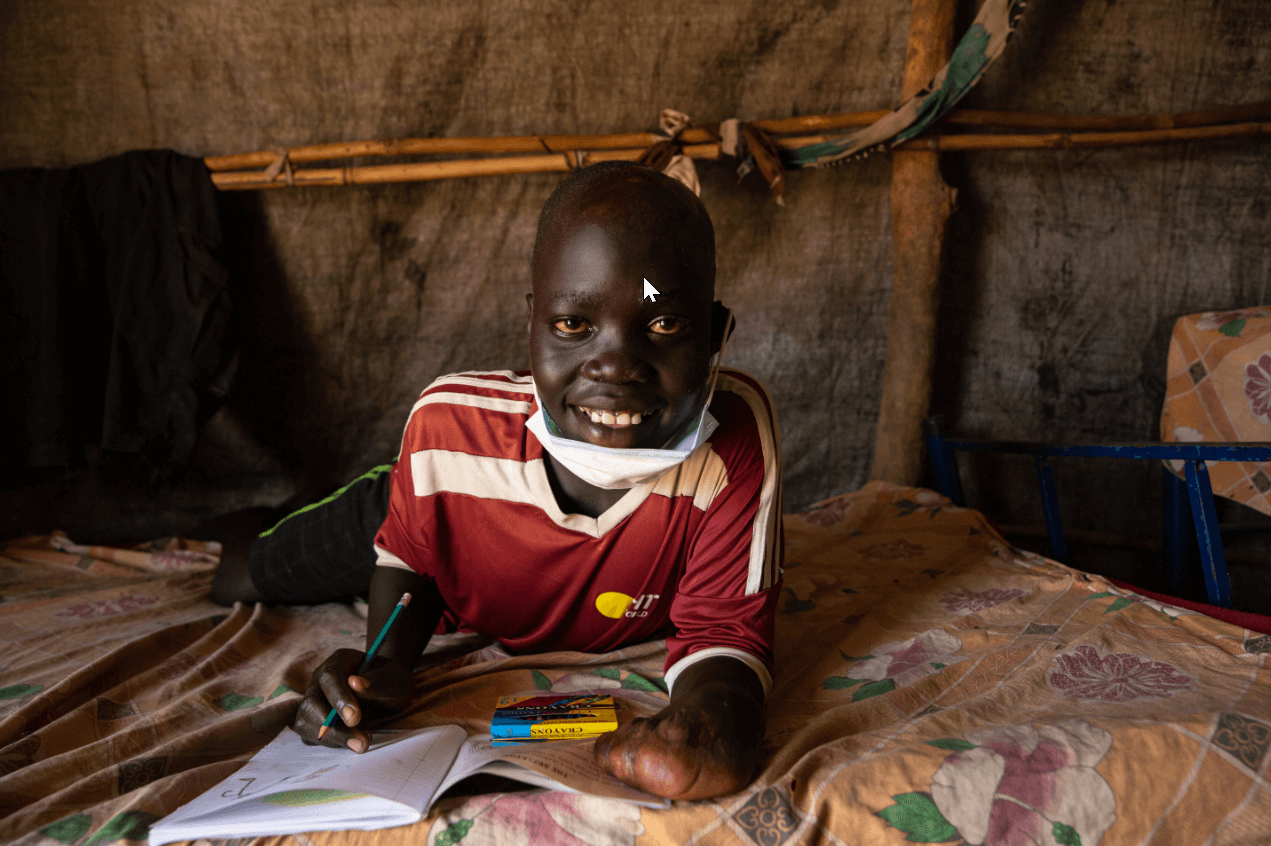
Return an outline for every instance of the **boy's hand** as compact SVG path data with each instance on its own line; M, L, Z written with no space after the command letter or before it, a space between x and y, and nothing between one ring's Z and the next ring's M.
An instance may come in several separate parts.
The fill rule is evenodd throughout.
M341 649L334 653L313 671L305 697L298 710L292 727L306 743L348 748L360 753L369 748L370 736L368 732L357 727L365 716L380 717L403 710L412 701L414 690L413 674L397 662L379 656L368 671L361 675L354 675L365 654L359 650ZM339 709L339 714L324 737L319 738L319 732L333 705Z
M593 751L598 764L624 782L651 793L677 800L705 799L737 792L752 781L758 758L758 748L765 730L761 688L753 672L741 662L730 658L711 658L689 668L676 685L674 700L653 717L636 719L597 739ZM695 679L684 678L702 666ZM750 679L735 677L738 669Z
M370 734L359 727L366 715L376 718L401 711L409 705L414 695L413 667L443 613L444 604L434 582L411 571L390 567L377 567L371 581L368 605L367 641L368 649L386 625L403 593L411 593L413 598L384 638L370 669L363 674L355 675L366 653L348 649L338 650L315 669L292 727L306 743L348 748L362 753L369 747ZM341 712L323 738L318 732L334 704Z

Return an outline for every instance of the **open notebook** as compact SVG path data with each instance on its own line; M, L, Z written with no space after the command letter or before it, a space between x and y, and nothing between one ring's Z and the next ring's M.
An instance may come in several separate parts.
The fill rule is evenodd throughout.
M624 785L599 768L592 759L592 741L562 741L531 746L494 747L488 734L469 737L459 726L441 726L400 733L378 732L370 749L364 754L306 744L288 728L234 774L151 827L149 837L151 846L182 840L292 834L301 832L352 829L370 830L409 824L424 818L434 801L460 780L478 774L494 775L549 789L584 793L656 807L669 806L669 801Z

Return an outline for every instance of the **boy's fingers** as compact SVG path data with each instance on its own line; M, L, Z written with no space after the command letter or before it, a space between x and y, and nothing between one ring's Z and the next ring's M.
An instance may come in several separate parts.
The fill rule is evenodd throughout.
M369 736L365 731L358 729L351 729L341 725L337 722L331 726L327 734L318 739L315 733L316 744L332 748L348 748L355 752L364 752L369 744Z
M328 704L321 716L321 720L325 721L331 708L335 708L337 712L337 721L341 721L348 726L356 726L361 720L361 710L359 702L350 687L341 680L326 677L321 680L321 694Z
M366 732L358 729L342 729L338 733L334 730L323 741L324 745L347 748L358 753L365 752L369 745L370 738Z
M315 670L312 679L309 695L313 695L312 687L316 686L320 692L320 696L330 703L320 719L325 720L330 708L335 707L339 717L346 725L355 726L361 719L361 708L356 690L348 684L362 657L362 653L355 650L342 649L334 653Z
M366 731L349 727L338 718L323 732L323 724L331 706L320 697L308 696L301 704L292 727L308 745L318 744L334 748L346 747L356 752L364 752L368 747L370 738Z
M356 725L361 719L361 709L353 690L347 684L348 675L354 671L362 655L354 650L339 650L314 670L303 701L297 711L293 727L306 743L321 743L328 746L344 746L354 735L345 730L347 726ZM337 718L325 733L322 726L334 704L337 709ZM365 748L366 740L364 736L361 744Z
M400 710L408 704L413 695L413 677L408 670L392 662L386 662L361 674L349 676L347 680L349 688L358 695L358 699L363 703L375 703L392 711Z

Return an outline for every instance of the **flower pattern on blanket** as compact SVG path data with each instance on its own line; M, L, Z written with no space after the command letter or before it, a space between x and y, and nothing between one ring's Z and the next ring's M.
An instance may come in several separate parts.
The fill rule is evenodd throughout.
M1260 318L1268 316L1265 311L1258 309L1249 309L1249 310L1221 312L1204 312L1196 322L1196 330L1204 332L1218 330L1230 337L1238 337L1246 324L1248 318Z
M916 513L927 515L929 519L934 519L936 515L950 505L950 501L941 495L933 491L921 489L916 489L912 498L903 498L896 500L893 504L898 510L898 517L906 517Z
M1194 679L1182 673L1172 665L1129 653L1110 653L1090 645L1083 645L1070 652L1057 656L1054 670L1048 677L1051 686L1065 698L1122 703L1141 699L1164 698L1191 686Z
M1194 615L1195 612L1129 592L1110 587L1109 590L1096 593L1091 595L1090 599L1098 599L1106 597L1116 597L1105 610L1104 615L1120 611L1137 603L1156 611L1172 621L1183 615Z
M920 557L926 553L927 548L923 545L912 543L903 539L897 539L891 541L873 544L860 548L859 553L864 557L871 560L879 561L902 560Z
M961 640L942 629L931 629L905 641L884 643L863 658L846 675L827 678L820 687L833 690L862 685L853 695L854 702L913 683L927 676L936 674L949 665L966 659L958 653L962 646Z
M75 605L54 613L52 617L63 618L76 617L86 619L111 616L126 613L130 613L155 603L155 599L144 596L124 596L109 600L103 600Z
M532 672L536 688L554 693L610 692L618 697L619 707L632 708L643 715L653 714L665 707L667 700L665 680L660 677L648 678L633 671L621 672L615 668L602 667L588 672L563 674L553 680L540 671Z
M1271 424L1271 353L1263 353L1257 361L1246 366L1246 377L1244 383L1244 389L1250 410L1258 421L1265 424Z
M812 524L823 528L827 528L842 522L853 504L853 499L846 497L842 497L813 506L798 516Z
M637 837L644 833L639 807L631 803L578 794L535 790L531 791L475 797L439 817L430 828L428 846L453 846L460 841L466 846L629 846L634 846Z
M1053 725L1036 726L1018 725L967 735L966 740L948 739L933 741L932 745L953 750L932 777L930 796L914 793L895 796L896 803L879 813L891 825L909 833L912 840L944 835L939 839L952 839L955 830L967 843L994 846L1041 844L1095 846L1116 819L1116 799L1111 786L1095 768L1113 746L1111 733L1076 719Z
M973 591L964 588L942 595L939 602L946 610L956 613L975 613L1022 596L1026 593L1021 589L990 588L982 591Z

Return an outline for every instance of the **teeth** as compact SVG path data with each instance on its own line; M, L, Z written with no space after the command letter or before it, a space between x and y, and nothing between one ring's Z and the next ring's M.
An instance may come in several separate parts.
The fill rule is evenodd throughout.
M596 410L579 407L581 411L589 417L593 423L614 426L612 425L624 426L640 424L644 418L641 413L624 411L616 412Z

